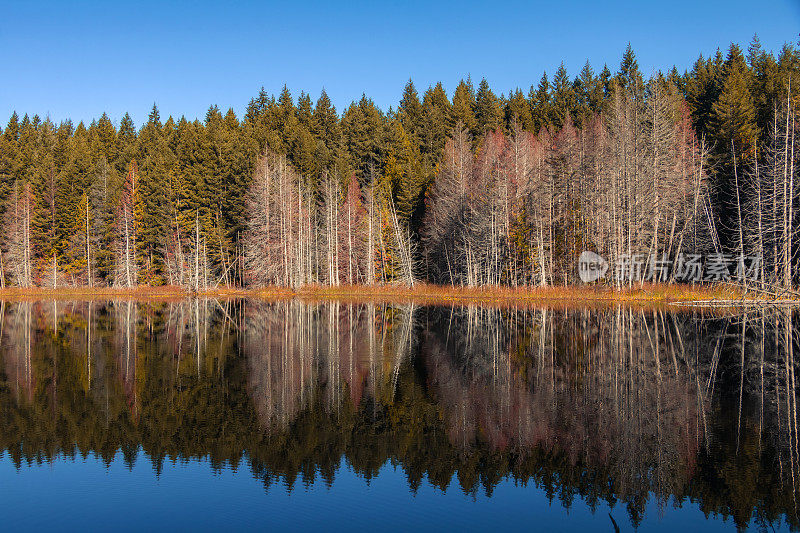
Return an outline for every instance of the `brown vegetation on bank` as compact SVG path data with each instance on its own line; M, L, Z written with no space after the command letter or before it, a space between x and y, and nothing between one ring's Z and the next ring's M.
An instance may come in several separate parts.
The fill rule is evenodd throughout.
M723 302L752 301L761 299L757 293L747 293L736 287L718 284L647 284L619 289L601 285L583 286L511 287L458 287L417 283L412 287L401 285L347 285L335 287L311 285L296 289L276 287L253 289L222 287L194 292L178 286L123 288L8 288L0 289L0 299L11 300L54 299L64 300L73 299L118 298L168 300L199 296L222 298L255 298L267 300L282 300L296 298L313 301L318 300L415 302L421 304L468 303L494 304L594 304L615 303L652 304L676 302Z

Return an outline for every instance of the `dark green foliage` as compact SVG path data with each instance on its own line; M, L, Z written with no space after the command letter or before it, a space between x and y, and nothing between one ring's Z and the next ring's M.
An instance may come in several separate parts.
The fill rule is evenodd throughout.
M503 116L499 100L496 95L492 92L486 79L484 77L480 82L476 96L475 110L476 122L476 134L483 135L498 128L502 125Z
M549 126L550 122L551 94L551 87L546 72L542 76L537 87L531 86L529 93L529 100L531 107L531 113L533 124L533 129L536 134L541 128Z
M475 114L475 94L471 79L469 77L466 81L461 80L454 93L452 108L454 125L460 122L465 128L472 133L476 130L477 124Z
M518 125L521 129L535 133L534 124L530 103L523 93L520 89L516 89L512 94L511 92L505 101L504 111L506 128L510 131L514 131L514 124Z
M400 122L406 132L416 141L423 130L423 108L416 89L410 78L403 91L403 95L397 110L396 117Z
M577 101L574 87L568 76L566 69L563 62L556 72L553 82L553 88L552 105L550 111L550 122L555 128L559 129L565 126L567 117L572 116L576 108Z
M386 141L388 137L387 119L381 110L376 106L372 100L363 95L359 102L350 105L341 118L341 127L349 159L362 185L366 182L369 170L371 166L379 168L383 166L386 153Z

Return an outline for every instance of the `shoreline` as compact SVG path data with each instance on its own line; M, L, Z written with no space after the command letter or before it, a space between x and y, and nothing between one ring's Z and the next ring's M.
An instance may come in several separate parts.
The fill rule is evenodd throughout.
M732 306L779 303L785 304L800 303L796 300L767 298L756 292L745 293L742 289L724 285L647 284L619 289L603 286L489 287L458 287L422 284L411 287L395 285L351 286L308 286L297 289L274 287L251 289L222 287L194 292L178 286L123 288L104 287L98 288L81 287L73 288L0 288L0 300L14 301L25 300L71 300L104 299L171 300L199 297L227 299L244 298L268 301L276 301L296 299L307 301L362 301L407 302L426 304L474 303L499 305L530 304L639 304L728 305Z

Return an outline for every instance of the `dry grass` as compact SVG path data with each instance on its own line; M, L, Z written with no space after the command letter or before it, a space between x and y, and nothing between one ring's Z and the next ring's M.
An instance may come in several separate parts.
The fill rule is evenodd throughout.
M86 287L72 288L59 288L55 289L38 287L26 288L8 288L0 289L0 299L9 300L39 300L44 299L67 300L114 299L166 300L179 299L191 296L190 292L176 286L164 286L162 287L139 287L130 289L126 288L99 287L93 288Z
M719 285L697 286L657 284L646 284L640 287L617 289L600 286L517 287L478 287L474 288L416 284L413 288L395 285L377 286L344 286L336 287L310 286L295 292L296 297L313 300L367 300L390 301L417 301L421 303L473 303L496 304L509 303L513 304L560 303L580 304L635 303L662 303L703 300L736 301L745 297L741 292L732 288ZM273 294L271 290L253 292L253 296L270 298Z
M0 289L0 300L38 300L42 299L73 300L102 299L176 300L196 295L219 298L234 298L247 297L268 300L283 300L296 298L308 301L323 301L327 300L356 301L413 302L427 304L476 303L488 305L603 305L614 303L648 305L695 301L728 302L734 303L743 299L756 300L758 296L751 294L745 295L740 290L720 284L705 285L647 284L619 290L602 286L523 287L486 287L472 288L417 284L413 288L397 285L353 286L309 286L296 290L274 287L260 289L218 288L195 293L177 286L153 287L141 287L133 289L111 288L61 288L57 289L37 288L24 289L12 288Z

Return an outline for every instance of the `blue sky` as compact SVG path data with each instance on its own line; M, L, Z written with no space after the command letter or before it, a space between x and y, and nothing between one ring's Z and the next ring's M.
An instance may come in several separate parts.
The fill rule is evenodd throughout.
M778 51L785 42L797 42L800 29L800 0L700 2L688 0L653 2L618 1L476 2L350 2L338 4L309 1L265 3L235 2L39 2L0 0L0 120L4 125L12 111L49 116L53 120L88 121L106 111L115 123L128 110L139 127L155 101L163 115L203 117L210 104L233 108L241 116L249 99L262 87L275 94L287 83L294 96L305 90L315 100L324 86L339 111L365 93L384 109L397 104L404 84L411 76L420 92L440 79L450 95L461 77L487 78L496 93L528 87L539 80L544 69L551 74L563 60L571 76L575 76L588 58L598 72L605 62L614 71L629 40L645 74L677 65L680 70L690 67L701 51L705 56L736 41L745 49L756 32L765 48Z

